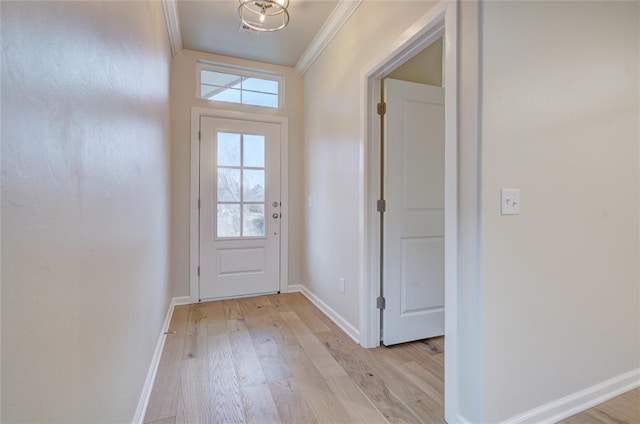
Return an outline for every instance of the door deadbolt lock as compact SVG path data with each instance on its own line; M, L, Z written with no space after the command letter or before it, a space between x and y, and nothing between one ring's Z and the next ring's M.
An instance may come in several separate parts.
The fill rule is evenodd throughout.
M275 201L272 203L272 205L274 208L279 206L279 202Z

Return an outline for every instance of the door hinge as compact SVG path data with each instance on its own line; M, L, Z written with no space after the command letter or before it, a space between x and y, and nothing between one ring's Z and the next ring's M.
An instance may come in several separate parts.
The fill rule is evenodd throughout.
M201 131L198 132L198 138L200 142L201 140Z
M386 104L385 102L381 102L377 104L377 112L379 115L384 116L386 113Z
M200 266L198 266L197 269L197 275L200 276Z
M198 209L200 209L201 205L201 201L202 200L198 199Z
M378 200L377 203L377 211L380 212L385 212L386 210L386 201L384 200Z
M378 309L384 310L386 306L386 301L384 297L380 296L381 297L378 297L376 302L377 306L377 310Z

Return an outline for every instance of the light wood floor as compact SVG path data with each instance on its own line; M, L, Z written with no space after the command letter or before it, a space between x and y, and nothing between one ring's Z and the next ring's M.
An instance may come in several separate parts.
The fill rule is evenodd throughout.
M588 410L564 420L559 423L563 424L640 424L640 388L638 388L619 396Z
M248 423L266 424L275 423L444 423L443 414L444 338L438 338L391 347L364 349L356 344L302 295L293 293L203 303L176 307L146 414L145 423L163 424ZM636 416L629 412L637 403L639 391L620 401L613 400L613 410L604 405L566 420L565 424L590 423L640 423Z
M443 423L443 338L407 344L391 348L363 349L348 337L302 295L294 293L204 303L176 307L167 339L145 419L146 423L163 424L186 423L193 424L242 422L263 424L272 423Z

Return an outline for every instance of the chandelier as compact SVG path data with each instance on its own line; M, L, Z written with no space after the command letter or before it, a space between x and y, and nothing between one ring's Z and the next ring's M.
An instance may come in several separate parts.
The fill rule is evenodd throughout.
M289 0L239 0L240 4L238 8L238 15L242 24L252 30L262 32L271 32L283 29L289 22L289 14L287 9L289 5Z

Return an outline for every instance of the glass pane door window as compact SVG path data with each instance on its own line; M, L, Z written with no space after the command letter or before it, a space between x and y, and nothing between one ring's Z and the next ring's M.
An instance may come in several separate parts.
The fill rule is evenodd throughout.
M240 238L265 237L265 136L261 135L226 132L217 132L217 195L216 238Z

